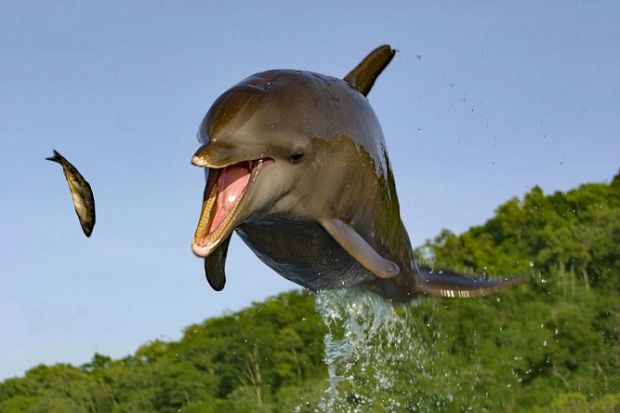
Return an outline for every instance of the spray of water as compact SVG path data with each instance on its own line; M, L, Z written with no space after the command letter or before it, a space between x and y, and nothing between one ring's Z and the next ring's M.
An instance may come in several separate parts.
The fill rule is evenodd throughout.
M326 396L319 406L320 411L329 412L362 412L377 396L373 387L367 388L367 382L370 377L377 385L376 389L388 389L393 382L381 365L390 362L382 356L377 359L376 354L386 355L390 353L382 347L392 344L394 325L401 321L392 307L374 294L368 294L356 289L318 292L316 300L316 308L328 328L328 332L325 337L325 359L328 369L329 385ZM364 374L358 376L357 371ZM384 336L389 340L384 340Z
M408 411L432 411L451 402L452 395L447 391L421 395L416 390L421 381L436 380L438 372L434 371L435 356L433 350L418 332L421 323L411 320L411 305L397 309L390 303L372 293L356 289L321 291L316 295L316 308L328 328L325 338L325 359L328 369L328 388L316 411L322 413L350 413ZM442 376L443 385L449 379Z

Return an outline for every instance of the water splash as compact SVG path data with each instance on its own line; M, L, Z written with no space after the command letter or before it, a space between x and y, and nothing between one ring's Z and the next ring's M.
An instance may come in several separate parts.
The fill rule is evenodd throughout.
M383 346L382 334L391 330L390 326L399 321L394 309L379 297L356 289L322 291L317 294L316 307L328 329L325 339L325 361L328 367L329 385L326 396L319 406L320 411L330 412L341 411L359 412L363 406L372 401L375 392L367 393L363 382L366 377L373 376L380 388L389 388L391 381L380 368L371 362L371 353L387 354L375 346ZM359 369L365 376L356 377L354 369ZM355 402L353 406L346 406L351 398ZM341 391L346 392L346 396L342 398Z
M451 402L453 396L448 392L420 396L415 390L420 381L438 379L434 366L435 357L432 350L417 332L420 322L410 322L411 305L397 309L376 294L356 289L321 291L316 295L316 308L328 328L325 338L325 359L328 369L328 390L315 411L329 413L359 413L375 411L430 411ZM441 377L443 383L447 381L447 377ZM415 371L411 371L411 366L415 366Z
M499 296L481 303L469 301L444 301L423 297L404 305L394 305L369 291L349 287L349 289L322 291L316 294L315 307L328 329L324 339L325 355L328 377L325 393L318 405L308 403L297 411L320 413L429 412L485 412L506 411L514 408L514 401L506 405L506 400L513 400L523 374L528 375L532 370L521 372L524 367L522 355L506 353L502 344L504 327L512 329L508 320L498 321L495 302L500 302ZM543 334L540 342L543 349L551 344ZM476 323L472 323L469 315L476 312ZM495 354L491 358L484 354Z

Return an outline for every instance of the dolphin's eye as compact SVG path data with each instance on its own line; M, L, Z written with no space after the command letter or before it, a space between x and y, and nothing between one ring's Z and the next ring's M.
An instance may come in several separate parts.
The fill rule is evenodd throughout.
M293 163L297 162L303 158L304 154L304 153L300 151L295 151L290 157L290 162Z

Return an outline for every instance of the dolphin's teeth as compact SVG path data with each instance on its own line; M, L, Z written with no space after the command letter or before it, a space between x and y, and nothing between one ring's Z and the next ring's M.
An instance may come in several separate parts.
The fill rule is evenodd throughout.
M206 198L203 202L203 206L195 234L192 248L198 256L208 256L224 236L232 230L231 225L236 221L249 181L254 182L261 169L261 166L275 162L270 159L257 159L244 161L221 168L213 169L209 174L206 191Z
M199 220L194 237L194 241L204 242L208 236L208 229L213 213L213 206L216 200L217 186L217 178L215 178L212 184L208 186L207 190L208 192L207 199L204 200L200 215Z

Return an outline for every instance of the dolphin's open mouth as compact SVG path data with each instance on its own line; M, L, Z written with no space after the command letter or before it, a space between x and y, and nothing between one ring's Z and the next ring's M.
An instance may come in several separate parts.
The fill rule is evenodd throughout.
M269 158L241 162L218 169L211 168L209 174L201 213L192 244L192 249L195 254L202 257L207 257L234 228L240 205L249 187L264 165L275 162Z

